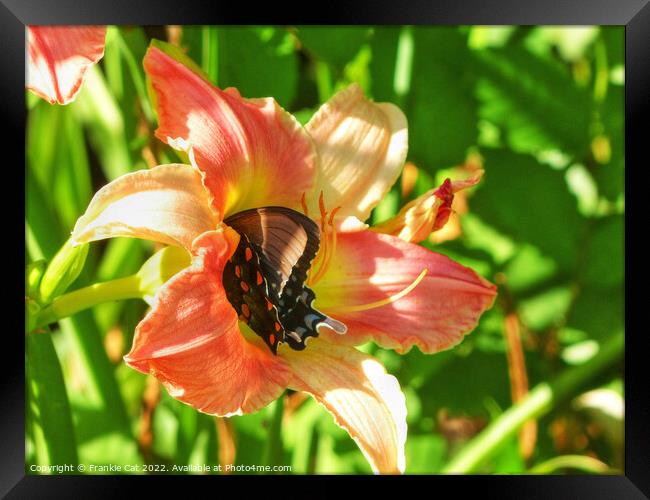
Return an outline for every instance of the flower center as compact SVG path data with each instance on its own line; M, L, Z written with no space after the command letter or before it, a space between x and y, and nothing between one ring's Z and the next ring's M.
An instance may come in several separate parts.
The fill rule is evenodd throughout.
M239 233L240 241L233 255L224 268L223 283L227 298L239 315L239 319L245 323L264 340L275 355L280 342L285 342L295 350L304 350L306 338L318 336L318 326L326 326L339 333L346 333L345 325L316 310L312 305L316 295L305 283L313 261L319 249L321 232L317 224L303 214L284 207L262 207L237 213L223 221Z

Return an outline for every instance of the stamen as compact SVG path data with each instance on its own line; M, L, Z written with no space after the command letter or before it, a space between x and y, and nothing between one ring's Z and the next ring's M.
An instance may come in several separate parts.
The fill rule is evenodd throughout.
M341 306L328 308L328 311L345 312L359 312L373 309L395 302L408 294L420 283L429 270L425 268L411 284L399 292L384 299L366 304L347 306Z
M319 206L321 213L321 241L322 249L316 261L312 267L313 271L310 275L308 283L311 286L318 282L324 275L329 267L329 264L336 250L337 234L334 224L334 217L336 213L341 207L336 207L330 214L329 218L326 217L328 213L325 207L322 190L319 199Z
M305 196L306 196L305 192L303 192L301 198L301 203L304 215L308 217L309 216L308 212L308 208L306 203L306 199Z
M322 190L321 191L319 197L319 207L321 214L321 223L322 225L325 220L325 218L327 213L325 208L324 199L324 194Z

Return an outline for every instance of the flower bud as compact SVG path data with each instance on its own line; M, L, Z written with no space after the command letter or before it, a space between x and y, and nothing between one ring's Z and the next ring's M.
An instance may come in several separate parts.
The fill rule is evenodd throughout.
M189 253L182 248L173 246L168 246L157 252L144 263L137 274L140 279L140 289L143 293L143 299L150 305L157 290L161 286L173 276L180 271L190 265L191 261Z
M42 303L47 304L60 295L76 280L83 268L88 252L88 245L84 244L73 246L69 239L54 257L47 268L40 283L40 299Z

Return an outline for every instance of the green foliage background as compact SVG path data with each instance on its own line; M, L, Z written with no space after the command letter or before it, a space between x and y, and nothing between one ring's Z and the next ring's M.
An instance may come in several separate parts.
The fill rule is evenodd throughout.
M147 167L146 156L153 154L159 164L178 160L174 151L154 139L155 119L148 97L141 62L150 38L174 38L220 87L235 86L246 97L272 96L305 123L322 102L352 81L359 83L370 98L397 103L409 117L410 159L420 170L414 191L404 200L398 184L372 216L377 220L393 215L402 204L438 184L472 154L480 154L487 174L468 199L469 212L461 217L462 236L448 242L424 245L469 266L499 286L499 301L483 317L478 328L453 350L426 357L415 348L404 357L369 345L363 348L377 356L400 381L408 403L407 473L438 473L484 427L513 405L503 325L506 314L518 316L530 388L582 365L588 374L596 352L623 331L624 141L624 30L620 27L188 27L109 27L104 60L92 69L75 103L54 107L28 93L26 261L52 258L97 189L123 173ZM26 470L33 464L218 464L221 443L214 419L177 402L163 391L151 423L152 441L146 446L140 437L146 377L124 365L119 358L130 346L134 328L147 309L141 300L105 304L58 322L51 334L26 336L27 389ZM623 470L623 421L615 409L622 404L622 356L615 368L601 371L539 418L533 453L523 457L515 433L477 467L476 472L507 473ZM293 472L368 473L370 468L353 442L322 408L309 399L283 419L277 402L257 414L228 418L235 440L235 464L291 464ZM133 274L154 248L150 243L124 238L92 245L83 273L70 289ZM550 460L563 455L593 456L605 464L603 469L576 460L558 464ZM583 391L600 389L604 403L587 403Z

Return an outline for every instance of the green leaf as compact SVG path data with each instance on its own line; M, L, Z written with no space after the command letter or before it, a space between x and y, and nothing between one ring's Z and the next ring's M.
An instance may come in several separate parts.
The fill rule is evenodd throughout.
M370 31L368 27L338 26L298 26L296 35L306 50L318 58L338 69L342 69L345 64L352 60L368 37Z
M36 459L39 465L54 465L77 464L76 440L65 385L56 351L55 351L50 333L27 334L26 344L27 356L26 367L29 398L28 403L28 416L36 448Z
M471 55L467 47L467 36L454 27L419 27L414 29L414 51L410 91L404 102L409 125L409 156L419 167L431 171L463 163L469 147L475 144L478 136L476 103L473 94L474 75Z
M273 96L283 108L289 108L296 94L297 84L297 68L298 64L293 41L291 35L282 28L266 27L248 27L244 28L222 27L219 31L219 87L236 87L244 97L252 98Z
M572 297L572 292L570 286L559 286L545 291L531 298L520 301L519 308L522 322L529 328L533 330L540 331L548 327L561 323L569 309Z
M582 289L573 305L566 325L588 333L590 339L602 340L607 339L617 332L624 332L624 311L625 305L623 284L607 288L598 288L590 287Z
M624 192L624 171L625 165L624 142L624 116L625 92L624 87L609 85L606 97L599 109L602 125L602 133L592 142L592 149L596 162L592 169L592 173L598 186L599 193L609 200L614 201Z
M372 55L370 63L371 84L372 94L376 101L396 102L396 95L393 83L397 58L398 41L400 36L400 28L394 27L376 27L370 42Z
M516 154L506 150L491 149L482 151L485 161L486 176L472 199L472 210L488 223L511 236L517 241L529 243L540 249L544 255L551 257L564 269L570 269L576 264L578 243L583 232L584 220L578 212L575 198L568 192L563 172L556 171L540 163L531 156Z
M603 288L611 287L622 284L624 277L624 222L622 214L597 220L593 228L586 248L582 266L582 279L584 284L588 286L595 286Z
M589 128L592 106L588 90L579 88L565 69L557 63L540 57L520 47L511 45L500 49L487 49L475 52L478 62L479 79L476 94L480 102L479 116L505 129L507 142L515 151L536 153L542 150L557 149L567 152L578 158L584 157L589 148Z
M625 62L625 27L621 26L601 26L600 29L601 35L604 39L606 44L608 65L612 68L618 65L623 65Z
M528 244L524 244L519 247L513 257L507 264L504 270L507 278L507 284L510 291L516 294L524 291L542 283L552 277L557 272L557 265L554 260L544 256L536 247Z
M406 444L406 474L431 474L440 469L444 462L447 449L447 444L442 436L436 435L418 435L409 437Z

